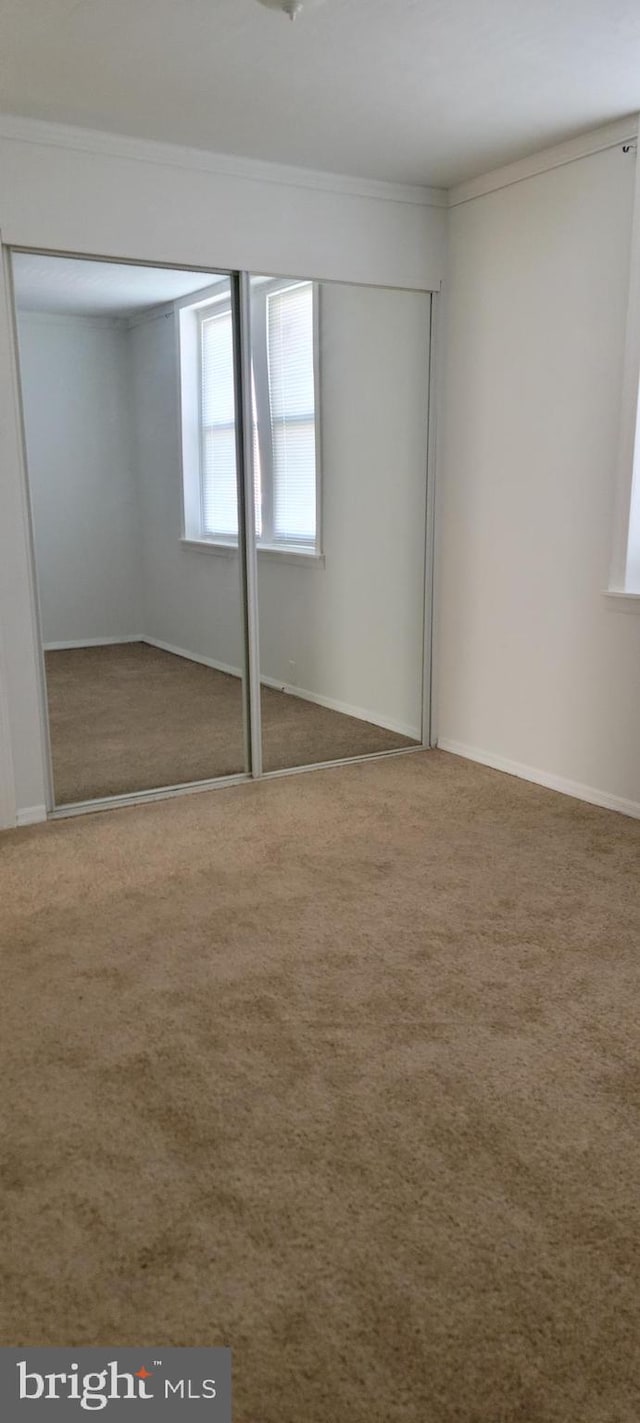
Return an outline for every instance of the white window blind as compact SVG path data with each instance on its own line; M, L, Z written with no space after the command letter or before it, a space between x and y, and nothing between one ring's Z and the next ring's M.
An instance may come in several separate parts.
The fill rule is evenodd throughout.
M316 540L316 466L313 285L304 283L267 295L268 375L272 449L272 535L274 544L314 547Z
M256 535L259 546L313 553L317 551L317 495L314 284L308 283L268 284L258 295L252 334L251 391L253 423L253 455ZM237 544L238 520L233 331L229 303L200 311L200 537L216 542Z
M234 540L238 535L236 480L235 409L232 322L228 311L204 318L201 325L201 418L202 440L201 460L202 514L203 532L206 536Z
M202 518L203 534L207 537L236 541L238 536L238 515L236 481L236 445L232 315L228 310L201 320L201 402L202 452L201 456ZM262 531L261 496L261 470L257 426L255 383L252 376L253 441L256 536L260 539Z

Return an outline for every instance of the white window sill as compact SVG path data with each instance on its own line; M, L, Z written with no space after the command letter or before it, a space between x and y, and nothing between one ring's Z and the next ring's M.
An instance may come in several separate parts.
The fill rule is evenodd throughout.
M257 553L259 560L280 562L281 561L306 566L325 567L325 556L321 553L299 550L257 545Z
M183 537L180 541L183 547L197 552L225 557L235 557L238 551L237 545Z
M304 566L325 567L325 558L323 554L291 549L284 549L277 547L257 545L257 553L260 560L282 562ZM225 557L236 557L238 550L237 545L228 543L186 538L182 538L181 543L183 547L202 553Z
M603 596L606 600L611 610L617 610L623 612L631 612L640 613L640 592L635 593L609 589L604 591Z

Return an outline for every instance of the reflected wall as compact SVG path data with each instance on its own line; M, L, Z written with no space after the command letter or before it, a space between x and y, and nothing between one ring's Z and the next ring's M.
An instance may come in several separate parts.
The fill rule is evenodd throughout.
M289 297L287 310L276 286L260 276L252 278L252 326L255 368L259 370L266 348L265 435L258 412L257 446L261 459L257 510L260 665L262 688L263 765L266 771L397 749L420 743L422 735L425 545L430 297L420 293L335 284L281 282L280 290ZM260 499L285 511L272 537L261 536ZM278 427L277 457L269 451L268 418ZM274 291L272 315L266 306L267 334L265 342L265 289Z

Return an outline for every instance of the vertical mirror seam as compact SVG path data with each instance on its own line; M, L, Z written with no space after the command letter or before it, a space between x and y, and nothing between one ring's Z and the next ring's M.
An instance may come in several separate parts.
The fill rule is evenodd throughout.
M423 633L423 694L422 717L422 742L424 749L431 747L433 711L433 658L435 563L435 385L437 353L436 305L433 292L429 300L429 353L426 385L427 419L426 486L425 522L424 616Z
M236 417L238 460L238 494L240 517L240 548L245 614L245 697L250 757L250 773L255 780L262 775L262 741L256 538L254 488L255 479L252 428L251 320L248 273L242 272L232 278L236 316L234 327L236 335L236 378L237 382Z

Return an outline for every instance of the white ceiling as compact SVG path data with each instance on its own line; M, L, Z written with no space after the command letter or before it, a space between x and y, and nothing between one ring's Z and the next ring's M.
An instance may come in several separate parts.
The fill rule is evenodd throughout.
M343 0L311 0L295 22L250 0L0 0L0 108L3 112L98 128L228 153L367 177L446 186L640 108L640 5L637 0Z
M27 253L15 253L13 260L13 271L16 305L19 310L71 315L127 317L207 287L218 279L216 274L63 258Z

